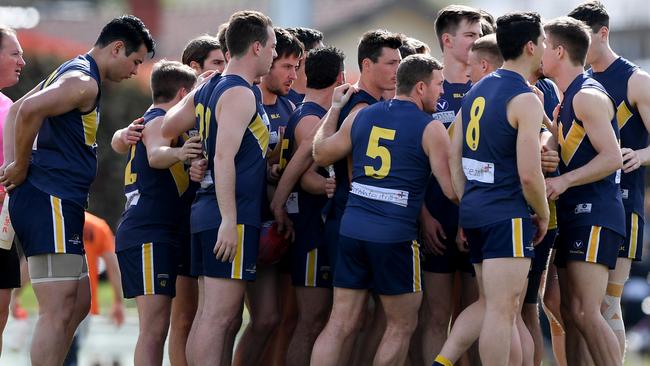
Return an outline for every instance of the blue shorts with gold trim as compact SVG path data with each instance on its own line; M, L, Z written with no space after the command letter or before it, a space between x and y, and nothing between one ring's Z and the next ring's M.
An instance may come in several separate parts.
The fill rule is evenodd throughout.
M618 257L630 259L634 261L641 261L642 257L643 240L644 230L644 218L635 213L631 212L626 212L626 237L619 250Z
M557 248L555 259L556 266L560 268L565 268L567 261L582 261L590 263L596 263L605 265L610 269L614 269L617 261L619 250L624 240L622 236L614 231L600 226L585 226L569 227L561 226L559 235L556 240Z
M177 249L175 245L164 243L154 242L149 242L141 245L129 248L116 253L121 274L122 286L125 298L132 298L144 295L163 295L175 297L175 285L177 273Z
M52 196L38 189L27 180L10 193L9 211L13 227L27 257L42 254L55 253L84 254L83 241L83 228L85 220L84 208L75 202Z
M380 295L397 295L422 291L420 256L420 244L415 240L407 242L383 243L363 241L340 235L339 239L338 256L333 285L340 288L359 289L371 289Z
M534 258L534 247L532 241L535 229L530 218L513 218L477 228L464 229L470 249L470 256L472 263L480 263L484 260L498 258Z
M256 227L248 225L238 224L237 227L238 236L237 241L237 251L233 262L217 260L213 251L217 240L218 229L212 229L194 233L192 237L192 275L231 279L235 279L253 281L256 277L256 265L259 248L260 233L260 229Z
M311 249L299 246L294 243L289 250L289 255L291 259L291 271L292 283L294 286L309 287L332 288L332 277L328 249L325 245Z

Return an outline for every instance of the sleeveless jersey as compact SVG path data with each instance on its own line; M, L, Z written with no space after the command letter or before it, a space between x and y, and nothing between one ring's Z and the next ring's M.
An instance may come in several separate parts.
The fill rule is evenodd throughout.
M140 140L137 144L132 145L127 155L127 160L124 177L124 188L126 199L125 209L117 233L116 240L117 250L120 251L149 242L160 242L174 244L181 238L179 223L185 219L180 213L187 213L183 206L189 207L189 202L185 198L190 186L189 176L183 162L178 162L167 169L157 169L150 167L146 145ZM151 108L143 116L145 126L154 119L165 115L166 111L159 108ZM180 137L175 146L182 146L184 138Z
M549 79L539 79L535 85L544 95L544 109L545 113L550 120L553 121L553 111L560 102L558 95L559 91L553 82ZM548 229L557 229L557 216L556 201L548 199L550 215ZM557 176L558 174L557 169L556 172L548 174L548 176ZM547 129L543 126L541 131L547 131Z
M466 180L464 194L460 203L460 223L463 228L477 228L513 218L526 218L530 216L523 193L517 168L516 146L517 130L511 126L507 119L507 103L520 94L532 92L525 79L518 73L503 69L499 69L480 80L468 93L463 100L462 130L456 130L463 135L462 164Z
M269 142L269 129L268 119L258 94L254 92L256 101L256 111L243 135L240 147L234 158L235 167L237 223L257 227L261 227L261 208L266 179L266 154ZM195 99L197 122L197 128L205 144L208 158L208 170L213 182L215 178L214 165L213 159L215 154L218 125L215 114L218 100L224 92L231 88L239 86L253 88L244 79L237 75L222 75L209 95L208 90L196 92ZM197 198L192 208L192 233L217 228L220 224L221 216L213 186L211 198L203 191Z
M73 110L60 115L45 118L36 138L32 152L32 158L27 179L32 184L41 191L62 199L70 200L82 206L86 207L90 185L95 178L97 169L96 145L96 134L100 118L100 93L98 93L94 107L89 111ZM88 53L77 57L64 63L55 71L40 85L40 89L44 89L60 78L63 74L74 71L78 71L93 78L99 87L101 86L99 70L95 61Z
M598 181L570 188L560 195L557 205L558 209L558 219L561 231L565 227L588 226L595 225L605 227L625 237L625 222L624 211L618 179L620 172L615 172ZM594 88L608 95L602 85L584 73L575 78L565 91L558 118L558 124L560 152L560 163L559 168L561 175L579 168L590 162L597 154L586 133L582 122L576 117L572 103L575 96L581 89ZM611 125L618 139L619 133L616 116L611 120Z
M290 89L289 92L286 97L295 105L298 106L298 104L302 103L304 99L305 95L297 92L293 89Z
M352 186L345 211L341 223L341 234L356 239L374 242L403 242L418 239L417 222L423 200L426 183L431 173L429 160L422 147L422 138L425 128L432 120L431 115L422 111L413 102L393 99L372 105L359 112L352 126L351 133L353 169Z
M638 70L638 66L619 56L604 72L595 72L591 70L587 71L594 79L600 83L614 100L616 107L617 121L620 132L620 140L621 146L635 150L642 149L648 146L648 132L638 111L628 99L628 83L631 76ZM628 173L622 173L620 185L624 207L627 213L633 212L644 218L645 167L641 166L637 169Z
M280 142L280 138L286 128L289 118L293 112L293 107L288 98L281 96L277 96L276 103L272 105L264 105L264 109L269 119L270 125L270 134L269 147L271 150L275 148L276 144Z

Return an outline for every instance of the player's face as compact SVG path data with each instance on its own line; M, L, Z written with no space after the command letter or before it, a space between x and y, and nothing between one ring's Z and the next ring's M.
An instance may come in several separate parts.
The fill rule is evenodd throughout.
M423 106L423 111L430 114L435 112L438 101L440 97L444 92L443 87L443 82L444 78L441 70L434 70L432 73L432 79L428 84L425 89L425 94L422 102Z
M487 75L488 71L482 63L478 53L470 50L468 57L468 61L466 69L466 76L470 79L473 84L476 83L486 75Z
M297 70L300 60L299 58L292 55L280 58L276 58L268 74L263 77L263 82L268 90L277 95L283 96L287 95L294 82L297 78Z
M469 23L465 18L460 23L456 32L455 35L451 35L452 47L449 51L452 52L454 57L461 62L467 63L468 54L472 45L481 35L481 31L480 22Z
M222 73L225 67L225 59L223 53L220 49L215 49L210 51L203 64L202 72L213 70L219 73Z
M276 45L276 40L275 33L272 27L268 26L267 31L268 36L267 38L266 45L263 45L260 54L260 68L258 76L266 75L269 71L273 63L273 60L278 56L275 49Z
M596 61L597 57L597 56L600 52L600 41L599 34L597 33L590 32L590 43L587 54L586 59L586 63L590 65L594 63Z
M376 63L371 62L371 73L378 87L383 90L394 90L396 87L396 75L397 69L401 60L399 49L395 49L384 47L381 54Z
M551 78L555 76L555 71L558 65L558 49L553 47L553 43L552 36L549 35L544 41L545 46L542 58L542 66L543 74Z
M543 28L540 28L540 34L537 39L533 60L533 72L540 68L545 51L547 45L544 41L546 40L546 35Z
M139 67L142 64L147 53L147 49L143 43L136 52L131 52L127 57L126 52L126 47L121 47L117 52L113 70L113 72L109 73L108 77L111 81L118 82L131 77L137 75Z
M14 35L3 35L0 51L0 88L10 87L18 82L22 69L25 65L25 62L23 58L23 51L17 39Z

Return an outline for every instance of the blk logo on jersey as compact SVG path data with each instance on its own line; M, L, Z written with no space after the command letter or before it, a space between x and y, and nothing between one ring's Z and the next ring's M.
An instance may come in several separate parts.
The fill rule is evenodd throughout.
M440 98L437 104L436 111L440 112L441 111L445 111L448 109L449 105L449 103L444 99Z
M574 242L574 248L577 249L581 249L583 246L583 242L580 240L578 240Z

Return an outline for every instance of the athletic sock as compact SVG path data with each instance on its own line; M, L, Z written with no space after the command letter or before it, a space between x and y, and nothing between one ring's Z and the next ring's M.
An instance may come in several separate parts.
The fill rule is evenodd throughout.
M431 366L453 366L453 363L445 357L441 355L438 355L435 359L433 365Z

